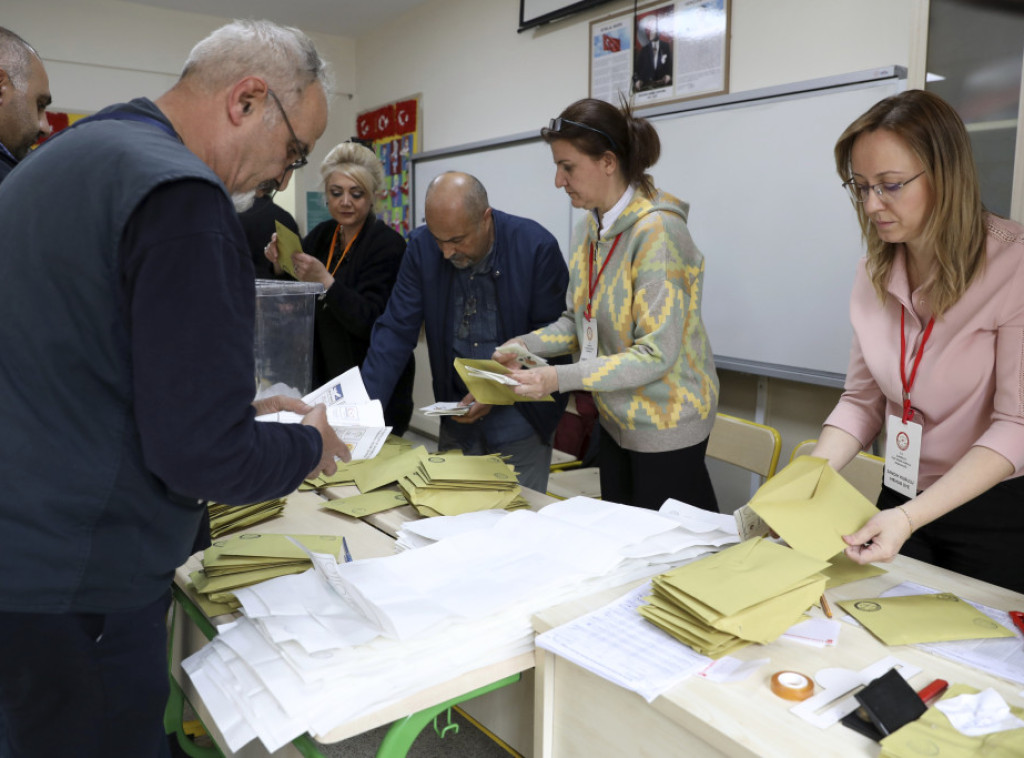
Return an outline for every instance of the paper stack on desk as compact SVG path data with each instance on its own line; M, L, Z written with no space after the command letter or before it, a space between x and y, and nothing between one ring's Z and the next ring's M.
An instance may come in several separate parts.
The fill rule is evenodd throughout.
M408 449L393 456L365 463L355 473L353 478L362 495L332 501L327 507L355 517L359 517L407 503L414 505L422 516L450 515L490 509L508 509L529 505L521 496L514 468L495 455L465 456L459 451L430 454L422 447ZM392 495L377 495L381 488L398 484L404 499L400 501Z
M272 752L305 731L324 736L338 725L462 674L533 650L531 616L539 610L605 588L619 586L659 571L665 556L678 553L703 538L677 521L647 510L582 497L548 505L540 512L521 510L483 517L478 513L431 521L440 526L467 520L474 528L436 529L432 544L391 556L339 564L330 556L315 555L315 571L275 579L235 592L246 614L198 652L182 664L234 752L257 735Z
M653 578L653 594L647 605L638 608L642 616L700 653L717 658L751 642L767 643L776 639L797 621L806 610L818 600L825 588L826 578L821 572L829 565L826 561L811 558L784 546L759 538L754 538Z
M216 503L208 503L211 539L216 539L236 530L277 517L284 510L285 498L278 498L248 505L233 506Z
M309 555L294 542L297 541L312 551L337 555L342 551L342 537L332 535L293 535L249 533L240 536L216 541L203 552L201 571L192 573L190 577L204 611L209 615L219 615L239 608L234 590L289 574L301 573L312 567Z

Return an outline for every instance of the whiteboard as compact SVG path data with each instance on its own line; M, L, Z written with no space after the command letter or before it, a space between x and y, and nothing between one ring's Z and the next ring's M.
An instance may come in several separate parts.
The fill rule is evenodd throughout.
M848 305L856 266L864 251L856 216L834 167L833 144L847 125L877 101L906 88L902 69L893 67L841 77L682 104L688 109L649 114L663 143L661 160L651 169L657 186L691 203L688 227L706 262L703 315L716 361L720 367L839 386L846 371L852 334ZM577 217L564 193L553 186L554 168L548 147L534 134L413 156L414 215L422 223L423 196L430 179L449 168L475 174L487 187L493 208L535 219L551 231L566 252L573 222Z

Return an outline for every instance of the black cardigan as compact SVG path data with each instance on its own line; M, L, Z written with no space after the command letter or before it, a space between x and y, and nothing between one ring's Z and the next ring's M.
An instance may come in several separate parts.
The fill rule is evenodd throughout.
M344 260L334 273L335 281L318 305L315 324L314 385L318 386L355 366L362 366L369 348L371 330L377 319L383 313L395 282L406 246L404 238L371 213ZM411 357L385 410L385 417L397 435L405 432L411 416L414 362ZM303 241L303 251L317 258L326 265L333 235L338 226L337 221L329 220L316 226ZM345 249L339 240L332 263L332 269Z

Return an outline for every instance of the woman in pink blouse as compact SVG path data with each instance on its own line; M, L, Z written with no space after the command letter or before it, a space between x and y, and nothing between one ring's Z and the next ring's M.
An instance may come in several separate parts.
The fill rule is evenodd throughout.
M961 119L947 103L931 93L914 89L880 101L846 129L835 147L837 169L852 197L867 245L867 255L859 267L850 303L854 337L844 395L828 419L814 452L838 470L886 429L886 484L877 502L882 511L846 539L848 556L860 563L891 560L898 552L1002 586L1024 592L1024 574L1018 557L1024 532L1024 338L1024 226L984 212L969 139Z

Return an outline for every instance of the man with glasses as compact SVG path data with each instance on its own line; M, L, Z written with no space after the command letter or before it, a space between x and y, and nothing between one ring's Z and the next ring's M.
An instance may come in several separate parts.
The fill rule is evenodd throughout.
M565 306L568 270L554 237L536 222L491 209L483 184L468 174L447 171L430 182L425 199L425 226L413 231L385 313L377 320L362 373L368 393L386 404L417 342L421 326L425 326L435 401L472 403L467 415L442 418L439 450L459 448L468 454L503 453L515 467L521 485L544 492L550 467L552 438L567 399L558 395L556 403L519 403L509 406L491 406L475 402L453 367L454 358L490 358L497 345L558 318Z
M308 475L335 471L335 458L349 455L327 423L325 409L275 397L254 404L254 295L252 265L232 199L244 206L261 183L280 183L301 164L327 125L326 66L307 36L297 30L248 20L223 26L193 48L178 82L156 101L141 98L105 109L52 137L0 186L0 227L16 260L0 278L0 391L7 400L0 444L0 573L0 711L11 753L20 756L168 756L161 715L168 695L165 618L174 570L196 549L208 544L208 500L240 505L290 493ZM306 414L301 426L255 422L256 404L261 411L288 409Z

